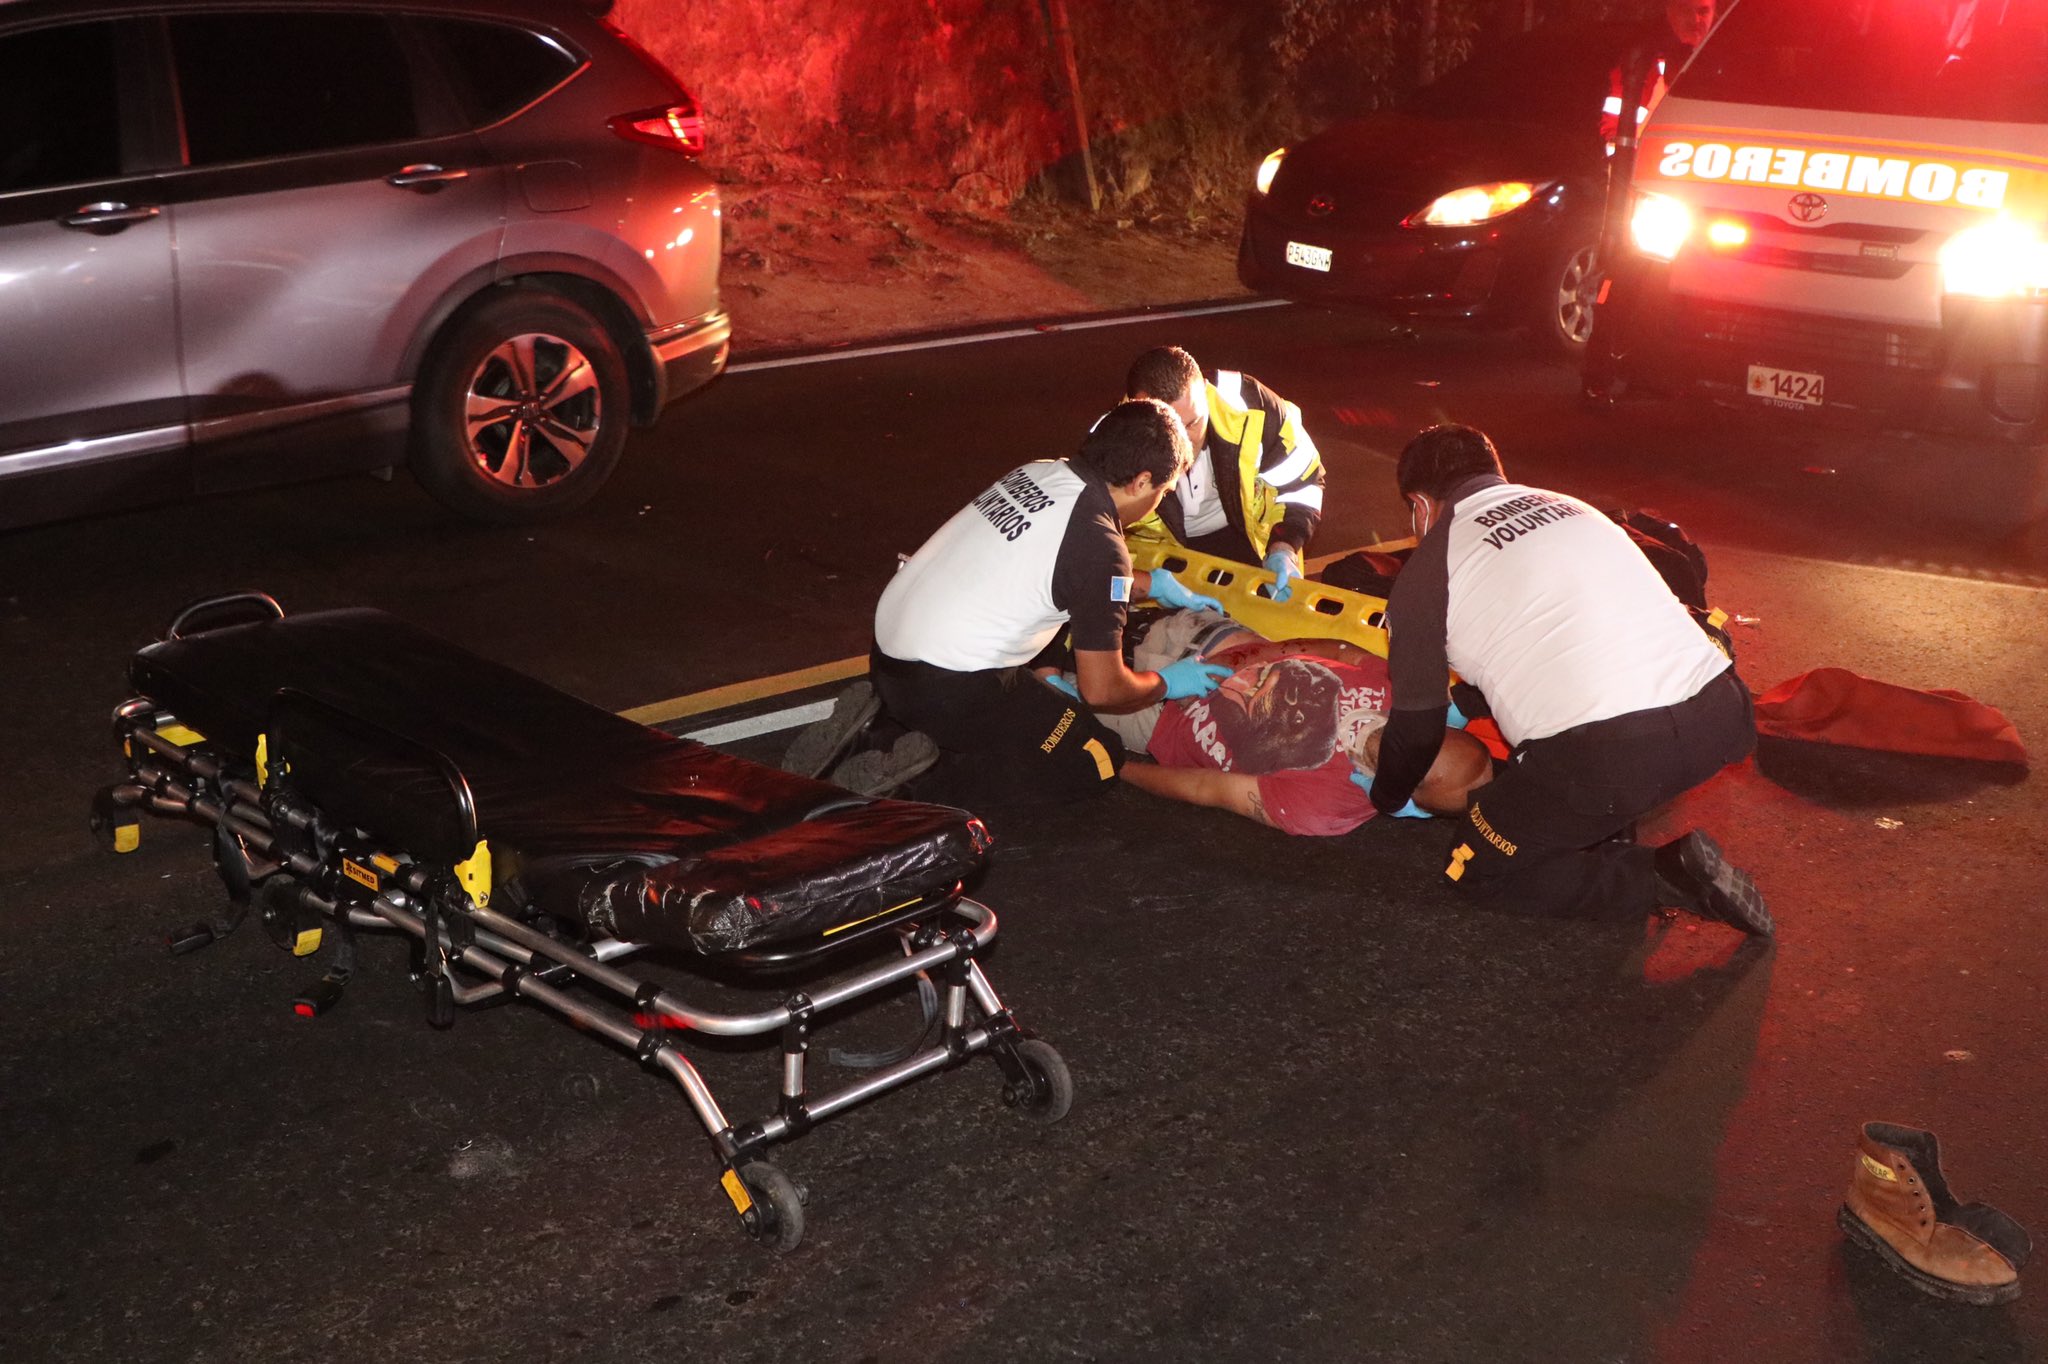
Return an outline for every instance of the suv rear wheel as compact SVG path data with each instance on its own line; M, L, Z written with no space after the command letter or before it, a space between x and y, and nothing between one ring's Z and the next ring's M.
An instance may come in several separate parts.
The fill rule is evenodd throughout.
M620 458L629 425L627 370L618 347L601 322L576 301L534 287L514 287L469 310L435 343L414 389L412 465L417 478L437 500L464 517L501 524L531 522L565 514L591 500Z

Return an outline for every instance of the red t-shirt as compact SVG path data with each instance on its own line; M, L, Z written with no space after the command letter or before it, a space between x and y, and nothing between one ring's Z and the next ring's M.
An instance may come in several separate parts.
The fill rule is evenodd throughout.
M1153 758L1166 766L1207 768L1259 776L1259 795L1275 826L1291 834L1336 835L1353 830L1376 813L1365 791L1351 782L1354 751L1362 758L1366 736L1382 725L1389 705L1389 682L1385 661L1369 656L1356 665L1302 654L1240 667L1211 696L1166 704L1148 746ZM1232 663L1227 651L1214 661Z

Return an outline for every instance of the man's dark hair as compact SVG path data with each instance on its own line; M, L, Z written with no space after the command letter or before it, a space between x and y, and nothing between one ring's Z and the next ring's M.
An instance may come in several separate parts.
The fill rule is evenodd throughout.
M1127 375L1126 392L1127 397L1153 397L1172 404L1202 380L1201 372L1193 358L1179 347L1159 347L1144 352L1134 361Z
M1427 428L1408 443L1399 457L1396 473L1398 490L1405 496L1414 492L1441 499L1454 487L1472 477L1489 474L1505 476L1496 447L1484 433L1470 425L1442 424Z
M1284 657L1260 669L1248 707L1212 703L1211 710L1220 737L1230 750L1233 770L1255 775L1316 768L1329 760L1335 750L1342 685L1335 672L1319 660Z
M1172 482L1190 456L1190 446L1180 420L1166 403L1150 398L1124 400L1099 419L1085 437L1073 463L1093 470L1113 486L1125 485L1142 473L1150 473L1156 485Z

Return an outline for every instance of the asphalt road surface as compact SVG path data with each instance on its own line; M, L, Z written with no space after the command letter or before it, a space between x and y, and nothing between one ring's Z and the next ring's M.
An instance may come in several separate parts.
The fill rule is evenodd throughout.
M194 597L258 586L296 610L374 604L615 710L857 656L894 558L1014 463L1071 451L1139 348L1168 341L1258 375L1301 406L1331 469L1321 553L1405 533L1390 460L1417 426L1454 417L1492 430L1517 478L1674 516L1703 542L1753 688L1826 664L1995 703L2034 741L2048 731L2047 551L2021 474L1909 446L1760 434L1722 414L1657 405L1585 411L1570 377L1495 337L1397 338L1363 322L1284 307L736 372L634 443L619 477L584 517L530 532L456 526L404 480L302 486L0 537L0 681L12 748L0 787L0 1359L993 1360L2015 1361L2048 1357L2048 1289L1999 1310L1941 1305L1842 1245L1833 1221L1864 1119L1936 1129L1955 1188L2048 1230L2043 798L2019 772L1775 742L1669 812L1664 831L1705 824L1758 876L1781 926L1771 949L1682 918L1629 931L1478 915L1440 890L1442 831L1406 820L1307 841L1118 789L1084 810L990 817L1000 844L984 893L1004 923L989 975L1023 1020L1062 1048L1080 1092L1066 1123L1037 1128L1004 1109L988 1063L932 1079L823 1125L777 1157L811 1191L805 1245L780 1259L740 1235L693 1121L671 1087L592 1038L518 1006L427 1029L396 943L371 943L344 1005L310 1024L287 1009L305 971L252 928L193 957L168 957L161 935L221 903L198 830L157 820L132 856L102 854L84 833L88 798L119 772L106 727L130 655ZM768 1106L774 1055L730 1045L699 1057L730 1110ZM852 1040L884 1045L913 1028L907 1003L849 1022ZM715 1000L731 986L675 975Z

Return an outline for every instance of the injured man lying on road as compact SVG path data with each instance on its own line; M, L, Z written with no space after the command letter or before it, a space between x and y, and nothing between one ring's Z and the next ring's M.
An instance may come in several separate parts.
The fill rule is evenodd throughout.
M1153 669L1186 657L1228 666L1233 672L1212 695L1158 704L1133 714L1097 716L1135 753L1150 753L1153 763L1127 762L1121 779L1153 794L1229 810L1291 834L1330 836L1350 832L1376 813L1367 793L1376 767L1389 696L1386 660L1356 646L1332 640L1269 641L1216 611L1169 610L1143 613L1131 623L1132 666ZM1453 728L1404 815L1463 814L1469 793L1491 777L1491 760L1479 740Z

